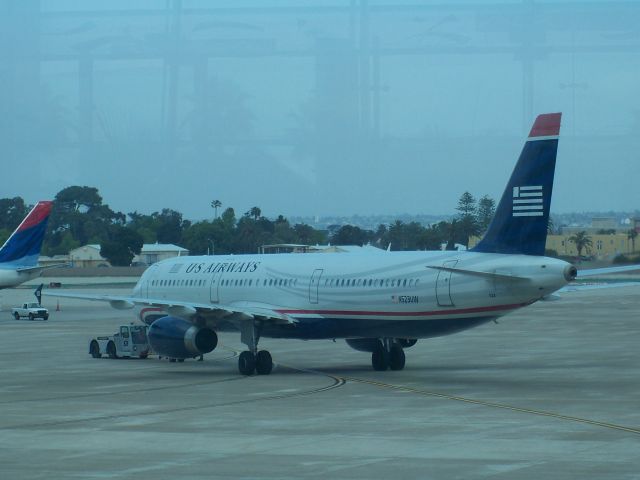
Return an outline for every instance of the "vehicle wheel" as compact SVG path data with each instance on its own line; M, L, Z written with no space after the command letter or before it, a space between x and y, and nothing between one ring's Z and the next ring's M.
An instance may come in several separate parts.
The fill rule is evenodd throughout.
M16 312L14 313L14 317L17 321L18 320L20 319L20 315Z
M43 320L46 320L44 321L48 320L49 316L50 315L46 315L43 317Z
M176 360L180 363L182 363L186 360L183 358L179 358L181 359L178 359Z
M391 348L389 361L389 365L391 370L402 370L405 365L405 355L403 350L400 345L394 344Z
M140 353L139 356L140 359L147 359L148 357L148 352L144 352L146 353Z
M96 341L92 341L90 347L90 354L91 354L93 358L101 358L102 354L100 352L99 346L97 342Z
M261 350L263 351L259 351L256 357L256 370L257 374L262 375L267 375L271 373L273 366L272 358L270 353L265 350Z
M32 321L34 320L34 315L31 313L29 313L28 316L29 320Z
M384 371L388 369L389 363L389 356L387 352L381 344L372 352L372 365L375 371Z
M240 354L238 364L239 370L241 374L249 376L249 375L253 375L256 367L256 359L252 352L248 351L245 351Z
M113 342L109 342L107 346L107 353L109 357L109 358L114 359L118 358L117 355L115 344Z

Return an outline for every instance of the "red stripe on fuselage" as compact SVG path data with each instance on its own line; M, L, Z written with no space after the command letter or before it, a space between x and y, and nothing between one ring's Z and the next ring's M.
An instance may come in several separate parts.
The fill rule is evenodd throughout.
M284 314L305 314L328 315L366 316L383 316L414 317L431 316L454 315L511 310L524 307L533 302L521 303L516 304L492 306L430 311L406 312L382 311L361 311L339 310L298 310L280 309L275 311Z
M16 231L18 232L23 231L32 227L39 224L48 217L51 211L53 202L51 201L40 201L23 221L20 225Z

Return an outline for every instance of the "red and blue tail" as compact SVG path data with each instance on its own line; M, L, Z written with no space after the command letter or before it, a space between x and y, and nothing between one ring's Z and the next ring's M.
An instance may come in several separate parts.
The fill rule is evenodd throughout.
M29 213L18 227L0 249L0 268L10 268L31 267L37 265L53 201L40 201L36 205Z
M561 117L561 113L540 114L536 119L496 211L495 216L483 238L471 251L479 252L537 255L544 255L552 193Z

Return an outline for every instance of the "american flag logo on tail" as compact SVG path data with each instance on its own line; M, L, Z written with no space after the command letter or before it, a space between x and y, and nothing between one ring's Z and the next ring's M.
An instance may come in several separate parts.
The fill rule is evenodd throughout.
M543 188L540 184L539 186L527 186L513 187L513 206L512 217L522 217L543 216Z

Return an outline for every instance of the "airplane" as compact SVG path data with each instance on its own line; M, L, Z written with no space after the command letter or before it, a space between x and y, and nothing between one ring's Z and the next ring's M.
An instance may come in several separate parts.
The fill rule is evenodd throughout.
M41 275L42 270L46 268L54 268L66 264L58 264L45 267L37 265L53 201L40 201L32 209L0 249L0 289L14 287Z
M239 331L241 341L248 348L239 355L238 368L242 375L268 375L273 369L270 351L257 349L260 338L315 339L343 339L354 349L370 353L372 366L376 371L404 369L406 359L404 350L421 339L451 334L475 327L549 297L577 277L576 266L544 255L562 113L548 113L537 117L499 203L494 218L482 240L469 251L438 251L386 252L360 255L319 253L278 255L274 254L176 257L153 264L144 272L129 296L95 295L72 293L46 293L53 296L109 302L116 309L134 309L138 318L149 325L149 339L154 351L160 355L175 359L193 358L213 351L219 342L217 332Z

